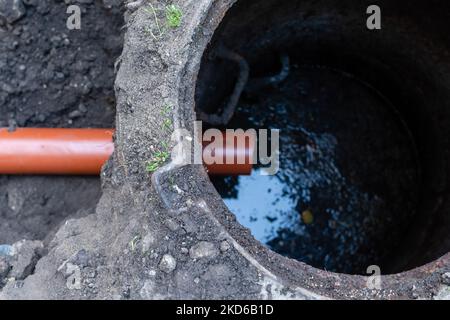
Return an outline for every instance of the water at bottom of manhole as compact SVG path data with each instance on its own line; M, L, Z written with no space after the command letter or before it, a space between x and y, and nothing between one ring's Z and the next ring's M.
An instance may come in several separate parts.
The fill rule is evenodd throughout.
M243 96L233 119L228 128L280 129L280 168L275 176L262 176L260 168L255 168L251 176L230 177L213 177L211 180L229 208L234 213L241 224L250 229L255 238L276 252L325 270L364 275L369 265L378 265L382 268L396 248L415 212L419 174L416 149L409 130L391 104L378 92L364 83L344 73L322 67L297 66L285 81L276 87L269 88Z

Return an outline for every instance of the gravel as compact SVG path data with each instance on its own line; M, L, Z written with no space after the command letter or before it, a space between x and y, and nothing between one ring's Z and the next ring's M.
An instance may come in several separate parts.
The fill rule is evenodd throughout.
M159 269L164 272L166 273L170 273L175 270L176 266L176 259L172 256L168 254L165 254L162 258L159 264Z

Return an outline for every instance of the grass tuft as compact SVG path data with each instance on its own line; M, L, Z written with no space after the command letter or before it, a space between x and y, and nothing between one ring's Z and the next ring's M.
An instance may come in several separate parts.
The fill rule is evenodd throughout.
M168 151L156 151L152 159L147 164L146 170L151 173L155 172L157 170L169 159L170 155Z
M177 6L173 4L166 7L166 17L168 26L172 28L177 28L181 25L183 13L181 9Z

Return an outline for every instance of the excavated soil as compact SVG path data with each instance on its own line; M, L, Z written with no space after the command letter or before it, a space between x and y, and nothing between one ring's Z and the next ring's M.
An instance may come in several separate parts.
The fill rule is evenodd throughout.
M119 1L69 1L81 7L81 30L68 30L66 26L68 1L40 0L41 1L23 1L24 6L20 9L20 19L10 23L0 19L0 127L95 127L113 127L115 116L115 99L113 85L115 77L114 64L121 52L123 43L123 11ZM65 219L82 216L93 211L101 194L100 181L98 177L66 177L0 176L0 243L12 243L21 239L42 240L49 236Z

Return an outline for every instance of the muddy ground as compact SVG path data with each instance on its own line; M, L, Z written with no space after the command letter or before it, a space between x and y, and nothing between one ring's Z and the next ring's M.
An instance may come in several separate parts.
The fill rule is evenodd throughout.
M114 64L121 52L123 40L123 11L120 0L88 1L27 0L18 2L22 4L12 13L5 10L0 22L0 127L113 127L115 116L115 97L113 87L115 77ZM0 243L12 243L21 239L38 240L49 239L58 226L68 217L80 217L92 212L101 194L99 177L36 177L0 176ZM68 4L77 3L82 11L81 30L67 30L66 25Z

